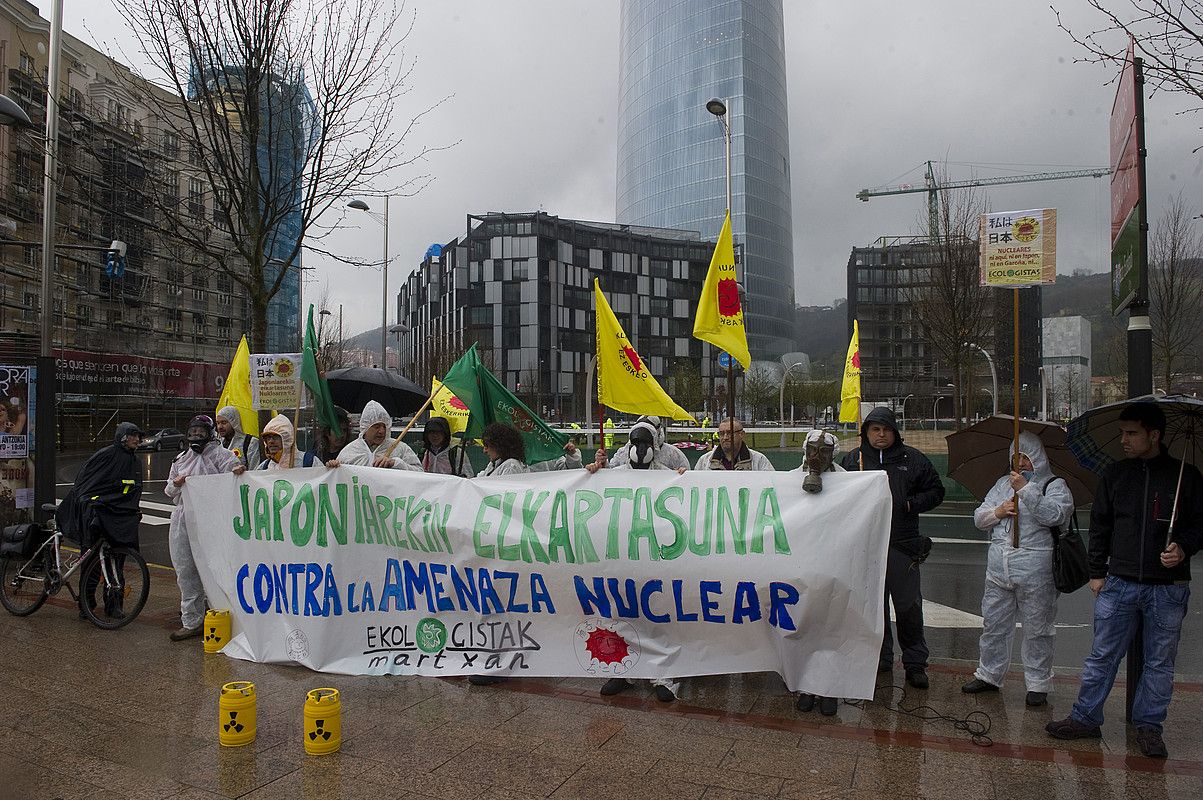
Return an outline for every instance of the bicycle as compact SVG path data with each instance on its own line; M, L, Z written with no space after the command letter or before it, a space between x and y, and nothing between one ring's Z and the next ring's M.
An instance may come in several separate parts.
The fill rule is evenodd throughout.
M150 588L149 570L145 560L137 550L110 544L103 535L97 537L97 543L78 555L70 554L64 562L62 542L63 535L56 527L53 514L56 504L44 504L41 509L50 513L49 521L39 528L47 536L31 555L0 555L0 602L10 614L26 617L38 610L51 595L55 595L65 586L79 605L81 618L86 618L99 628L110 630L118 629L134 620L145 606ZM79 572L79 592L67 581ZM103 586L103 591L98 605L95 591Z

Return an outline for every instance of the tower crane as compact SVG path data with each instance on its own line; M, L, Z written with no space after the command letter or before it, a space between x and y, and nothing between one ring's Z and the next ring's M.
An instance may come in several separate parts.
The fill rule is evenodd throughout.
M942 190L973 187L1056 180L1084 177L1102 177L1110 174L1111 170L1105 167L998 177L963 180L937 184L932 163L929 159L926 163L925 185L921 187L915 186L905 186L876 190L863 189L855 196L864 203L873 197L922 192L928 192L929 236L934 243L938 238L938 205L937 192Z

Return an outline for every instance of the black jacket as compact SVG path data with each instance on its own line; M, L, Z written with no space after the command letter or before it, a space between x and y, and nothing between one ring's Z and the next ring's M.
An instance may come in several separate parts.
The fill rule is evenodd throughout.
M1108 465L1101 474L1092 505L1089 550L1089 573L1091 578L1102 578L1112 574L1132 581L1149 584L1167 584L1190 579L1189 558L1199 550L1203 533L1203 478L1193 465L1187 465L1182 474L1182 485L1174 538L1187 557L1177 566L1169 570L1160 564L1160 555L1165 546L1179 474L1180 462L1163 451L1152 459L1127 459Z
M127 450L122 443L125 434L138 431L135 425L123 422L117 426L114 444L96 451L80 469L70 490L59 506L56 516L57 525L67 537L89 547L94 543L98 527L112 543L137 548L139 541L140 503L143 480L142 462L134 451Z
M861 427L861 445L846 454L841 463L846 470L853 471L861 469L884 469L887 473L893 499L890 546L901 545L904 550L917 543L920 538L918 523L919 514L935 508L944 500L945 489L939 475L927 457L915 448L905 445L899 432L893 412L883 407L877 407L868 414ZM895 444L880 452L869 444L865 431L871 423L885 424L895 432Z

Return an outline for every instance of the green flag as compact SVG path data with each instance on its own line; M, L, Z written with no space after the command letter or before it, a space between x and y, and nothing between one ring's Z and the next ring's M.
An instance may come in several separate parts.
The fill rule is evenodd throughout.
M568 437L553 430L503 385L480 361L474 343L460 360L451 366L442 382L469 408L471 415L463 435L467 438L479 438L488 424L498 422L516 428L523 440L528 464L556 459L561 456Z
M339 424L326 380L319 372L316 360L318 345L313 322L313 305L309 305L308 316L304 342L301 375L301 380L310 390L316 409L316 416L319 424L335 431L339 430Z

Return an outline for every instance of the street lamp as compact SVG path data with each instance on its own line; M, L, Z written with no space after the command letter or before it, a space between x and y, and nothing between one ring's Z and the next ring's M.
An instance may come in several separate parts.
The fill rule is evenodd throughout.
M786 445L786 441L784 413L784 392L788 379L789 373L796 367L802 366L806 362L798 361L787 367L783 373L779 396L779 417L782 428L779 445L783 449Z
M388 214L389 196L383 195L384 202L383 219L382 284L382 320L380 345L381 355L381 366L386 369L387 365L388 297L388 236L389 218ZM371 209L366 202L358 199L351 201L346 205L350 208L371 213Z
M727 115L728 109L726 104L722 99L712 98L705 105L707 111L716 117L722 127L724 139L726 193L726 213L730 215L732 210L731 140L732 136L730 123ZM734 420L735 414L735 393L733 359L728 361L727 374L728 396L728 416Z
M987 350L980 346L970 342L966 342L962 345L967 348L977 349L984 355L988 362L990 369L992 380L992 415L998 415L998 385L997 374L993 360L991 356Z
M403 323L399 323L389 328L389 332L396 334L398 343L398 373L402 375L402 355L403 351L402 344L402 336L410 331L410 327ZM386 369L388 365L384 365Z
M907 395L904 399L902 403L903 430L905 430L906 426L906 404L908 400L914 396L913 392L912 394Z

